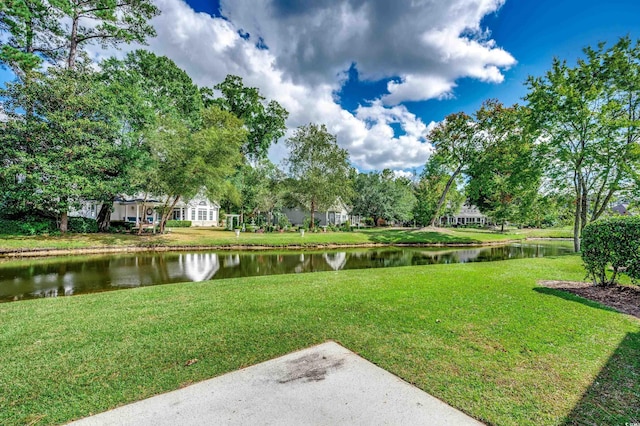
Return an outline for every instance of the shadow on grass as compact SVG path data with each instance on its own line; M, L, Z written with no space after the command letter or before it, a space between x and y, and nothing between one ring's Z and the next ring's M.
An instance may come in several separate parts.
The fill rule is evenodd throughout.
M562 425L593 425L606 424L611 425L640 424L640 332L626 334L626 335L581 399L563 421Z
M426 231L389 229L385 230L364 231L368 234L370 240L377 243L396 244L404 244L450 243L471 244L480 242L479 240L463 237L455 236L444 233Z
M611 312L619 312L617 310L604 305L598 302L590 300L563 290L555 289L544 287L537 287L533 290L539 293L559 297L566 300L580 303L587 306Z
M562 422L563 425L640 424L640 359L640 332L627 333L598 375L591 384L580 400ZM611 312L619 312L614 309L562 290L543 287L537 287L533 289L539 293L555 296L567 300L580 303L590 307Z

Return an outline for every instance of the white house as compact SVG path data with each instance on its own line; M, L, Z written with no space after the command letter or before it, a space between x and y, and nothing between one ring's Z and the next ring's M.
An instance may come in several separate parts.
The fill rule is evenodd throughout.
M482 225L482 226L490 224L489 218L480 212L476 206L465 203L457 214L444 216L440 218L440 225L452 226L463 225Z
M123 221L137 224L144 223L154 223L160 220L161 216L155 208L165 204L157 197L146 198L139 196L119 196L113 202L112 212L110 217L110 221ZM170 220L191 220L191 226L218 226L220 205L209 200L206 196L200 194L187 202L180 200L175 206L169 217ZM90 201L82 204L80 208L69 213L70 216L77 216L96 219L102 203Z

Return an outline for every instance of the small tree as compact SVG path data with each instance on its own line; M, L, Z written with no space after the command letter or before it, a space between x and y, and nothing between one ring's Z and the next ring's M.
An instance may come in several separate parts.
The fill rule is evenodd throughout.
M616 284L616 279L620 273L626 274L634 281L640 278L640 217L618 217L591 223L585 227L582 238L582 259L588 275L595 285L603 286ZM612 272L609 278L608 269L611 268Z
M246 132L242 127L241 121L231 114L212 106L203 111L202 128L194 132L183 122L172 117L167 117L164 123L151 135L150 140L154 169L150 176L155 178L158 182L149 182L153 189L158 189L167 196L162 211L162 216L159 231L163 232L167 220L174 207L180 199L190 199L203 189L210 198L217 198L223 190L225 180L235 170L235 166L241 161L240 146L246 138Z
M289 173L295 182L290 192L301 205L308 207L312 218L318 209L328 208L340 198L347 200L351 195L351 187L349 177L350 167L348 157L348 152L337 145L336 137L328 132L325 125L310 124L298 128L293 136L287 140L287 145L290 150L288 161ZM311 220L311 228L313 229L315 221Z

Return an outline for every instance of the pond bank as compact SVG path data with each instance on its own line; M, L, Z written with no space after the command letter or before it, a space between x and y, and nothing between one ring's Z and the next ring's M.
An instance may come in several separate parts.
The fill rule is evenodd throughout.
M37 257L95 254L131 253L146 252L187 251L207 251L211 250L242 251L291 250L318 250L348 248L404 247L449 247L453 248L497 246L532 240L567 240L558 238L528 238L523 240L519 239L464 243L460 242L454 243L371 243L349 244L315 244L303 245L299 244L279 245L207 245L193 246L183 245L131 246L105 247L94 247L67 249L49 248L26 248L18 250L0 250L0 258Z

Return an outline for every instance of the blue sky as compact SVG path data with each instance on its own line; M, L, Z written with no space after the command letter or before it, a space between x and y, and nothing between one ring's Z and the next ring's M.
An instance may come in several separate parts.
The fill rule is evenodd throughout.
M157 53L169 56L201 85L214 85L230 73L242 76L247 84L258 87L266 96L277 100L290 111L289 128L312 122L324 123L337 135L339 144L349 150L353 164L361 170L391 168L400 172L419 169L429 155L428 129L448 114L459 111L474 112L486 98L496 98L507 104L521 101L526 92L524 83L528 75L541 76L549 67L554 55L574 63L585 45L595 46L600 40L612 43L625 34L640 39L640 1L546 0L438 0L390 2L386 0L325 0L319 3L284 0L155 0L163 13L153 21L159 36L150 42L148 48ZM270 156L276 162L287 156L282 143L272 149ZM99 57L122 55L127 51L102 51L96 46L89 52ZM0 82L12 77L7 71L0 71Z

